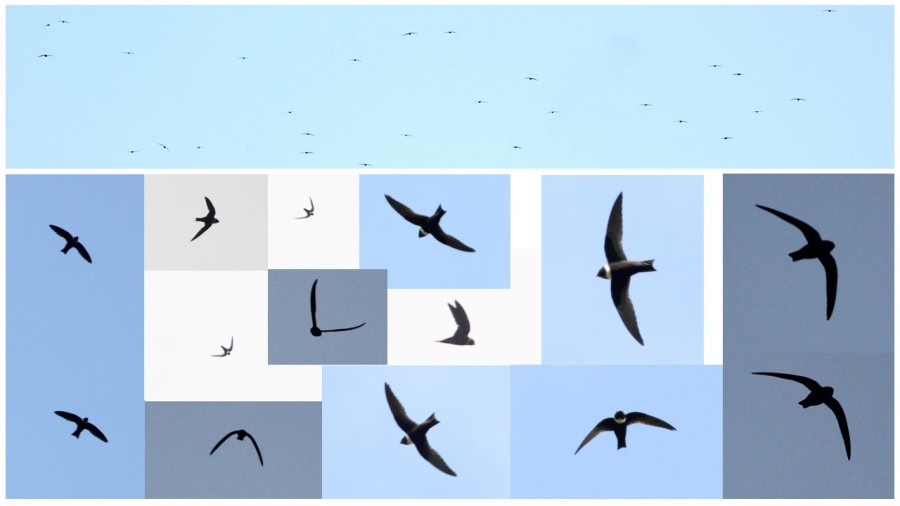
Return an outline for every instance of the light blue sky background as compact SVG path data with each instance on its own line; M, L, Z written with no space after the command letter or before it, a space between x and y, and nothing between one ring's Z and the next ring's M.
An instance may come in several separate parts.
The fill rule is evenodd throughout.
M389 269L388 286L392 288L510 288L510 179L508 175L455 175L364 175L360 177L360 268ZM407 221L392 208L385 198L386 193L419 214L431 216L440 204L446 212L440 222L443 230L477 251L473 252L460 251L440 243L432 237L418 237L418 227Z
M721 366L548 366L512 367L512 443L513 497L544 498L715 498L722 496L722 399ZM612 432L601 433L575 455L577 447L598 422L613 415L617 410L644 412L666 421L677 429L672 431L639 424L629 426L626 436L627 447L616 451L616 438Z
M321 403L247 402L157 402L147 404L148 453L147 458L147 496L152 498L321 498ZM255 438L263 459L262 466L249 437L240 442L235 434L210 455L212 448L229 432L244 429Z
M701 177L677 176L544 176L542 180L542 328L543 364L703 363L703 182ZM628 258L634 260L655 259L656 272L637 273L631 280L630 293L645 346L638 344L625 327L612 301L610 282L595 275L607 262L604 250L604 242L610 211L620 191L623 195L623 248Z
M141 498L144 493L143 324L143 185L141 176L10 176L6 178L7 239L6 248L6 491L8 497ZM70 436L76 425L53 414L58 409L89 418L110 440L105 444L85 431L78 440ZM59 252L66 243L49 228L49 224L57 225L80 237L94 262L86 263L73 248L66 256Z
M724 181L724 271L725 493L727 497L839 497L882 498L893 497L894 458L893 451L894 230L893 175L726 175ZM815 227L824 239L834 241L839 280L833 318L826 320L825 276L821 264L816 260L791 261L788 254L805 244L801 231L753 205L759 203L787 213ZM847 416L852 442L852 458L848 463L834 415L824 406L803 409L797 403L809 393L800 383L751 375L756 371L798 374L832 387Z
M893 6L841 7L834 14L812 6L563 6L296 6L278 7L14 6L7 9L7 164L13 167L354 167L362 163L387 167L893 167Z
M506 367L353 367L326 366L323 372L323 496L327 498L497 498L510 497L510 369ZM433 412L440 423L428 430L428 441L458 476L453 477L439 471L421 457L414 447L400 444L404 434L394 421L387 403L384 388L385 381L389 384L411 419L421 423Z

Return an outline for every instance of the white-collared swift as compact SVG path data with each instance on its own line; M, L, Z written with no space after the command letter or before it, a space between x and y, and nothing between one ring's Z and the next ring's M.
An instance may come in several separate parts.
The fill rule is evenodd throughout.
M87 429L90 433L103 442L108 442L107 438L94 424L90 423L87 417L82 418L75 414L63 411L55 411L54 413L63 418L76 424L77 426L75 431L71 435L77 438L79 438L83 430Z
M617 450L626 447L626 440L627 426L633 424L639 423L675 431L675 427L660 419L640 412L631 412L627 414L620 410L615 413L614 417L604 419L595 426L588 434L576 450L575 455L579 451L595 437L602 432L611 431L616 435L617 441Z
M222 354L212 355L210 356L217 357L225 357L230 355L233 349L233 337L232 335L231 340L229 347L219 346L222 348L223 352Z
M475 345L475 340L469 337L470 327L470 322L464 309L458 301L454 301L455 305L447 304L450 310L458 327L453 336L444 339L437 342L458 345Z
M458 476L446 463L443 459L430 445L426 436L428 430L439 423L433 412L424 422L418 424L409 418L402 405L392 391L388 383L385 383L385 392L391 413L395 421L405 434L401 440L401 444L408 445L413 444L421 456L439 470L451 476Z
M310 208L303 208L303 210L306 214L305 216L299 217L294 218L296 219L306 219L312 216L313 216L315 208L312 200L310 196L309 198L310 204Z
M625 326L636 341L644 346L643 339L639 330L632 302L629 293L630 280L633 275L640 272L656 271L654 264L654 259L642 261L631 261L627 259L622 246L622 207L623 193L620 192L611 210L608 222L604 245L605 254L608 263L601 268L596 276L611 280L611 293L613 302Z
M79 242L79 237L73 235L60 227L50 224L49 227L57 234L66 240L66 244L62 250L60 250L63 254L67 254L70 249L74 247L79 253L88 263L92 263L92 259L83 244Z
M227 440L232 436L236 435L238 440L241 441L246 437L248 437L252 443L258 456L261 466L263 466L263 458L259 447L254 437L250 433L243 429L238 429L227 434L217 442L210 452L210 456Z
M436 240L455 249L466 252L475 252L475 250L449 234L445 233L439 223L446 212L440 204L434 214L430 216L421 215L414 212L410 208L396 200L389 195L385 194L385 198L392 208L405 219L409 222L420 227L418 234L419 238L429 235L433 236Z
M754 372L751 374L760 375L765 375L794 381L802 384L808 388L810 391L806 398L798 402L804 409L809 407L824 404L833 412L837 420L844 444L848 461L851 457L851 443L848 425L845 413L840 404L833 396L834 390L831 386L822 387L819 383L809 378L803 376L783 373L771 372Z
M770 213L793 225L802 232L807 242L801 249L788 254L794 262L804 259L819 259L825 271L826 281L826 319L830 320L835 304L838 279L837 263L831 253L836 245L831 241L823 240L820 234L811 226L806 223L783 212L764 206L756 204L757 207Z
M196 239L206 231L214 224L220 221L215 217L216 211L212 203L208 197L204 197L205 199L208 210L208 214L204 217L199 217L194 220L196 221L203 222L204 226L199 230L191 240L192 242Z

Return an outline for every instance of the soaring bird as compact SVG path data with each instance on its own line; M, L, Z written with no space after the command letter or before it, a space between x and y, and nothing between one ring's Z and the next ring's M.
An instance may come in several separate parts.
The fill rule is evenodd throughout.
M626 414L622 411L617 411L613 418L605 418L594 427L588 434L576 450L575 454L601 432L609 431L613 431L617 439L617 449L626 448L626 434L628 425L639 423L675 431L675 427L660 419L640 412L633 412Z
M39 57L43 57L44 58L51 57L54 55L50 54L41 54L37 56Z
M456 306L448 304L448 306L458 327L453 336L447 338L439 341L439 342L457 345L474 345L475 341L469 337L470 327L470 322L464 309L458 301L454 301Z
M310 208L303 208L303 210L306 214L306 216L294 218L297 219L306 219L312 216L313 216L315 208L312 200L310 196L309 198L310 202Z
M79 242L79 236L74 236L62 228L51 224L49 227L57 234L66 240L66 246L60 251L65 254L73 247L77 250L82 257L89 263L92 263L92 259L83 244Z
M316 313L317 313L316 291L318 279L315 279L310 294L310 306L312 323L312 327L310 328L310 332L313 336L318 337L322 335L322 333L329 332L341 332L355 330L365 325L365 321L361 324L349 328L327 329L320 329L317 325Z
M87 429L94 436L104 442L109 442L106 437L94 424L90 423L87 417L82 418L75 414L63 411L55 411L55 414L63 418L76 424L77 426L75 431L71 435L77 438L79 438L83 430Z
M263 459L258 445L255 439L250 433L243 429L239 429L231 432L227 434L221 439L216 444L211 450L210 455L212 455L219 447L221 445L232 436L237 435L237 439L240 441L244 440L245 437L249 437L250 441L252 442L260 461L261 467L263 464Z
M171 151L170 150L166 145L161 143L156 143L159 145L164 149L167 150Z
M417 34L417 32L407 32L402 34L404 36L409 36Z
M790 99L792 101L806 101L806 99L799 97L795 97Z
M466 252L474 252L475 250L454 237L444 232L440 225L441 219L446 212L440 204L433 215L427 216L417 214L408 207L386 194L385 197L390 206L405 219L409 222L420 227L418 234L420 238L430 234L438 241L455 249Z
M390 410L397 424L405 434L400 444L408 445L413 444L421 456L439 470L453 477L458 475L447 465L443 459L429 444L426 435L429 429L439 423L433 412L424 422L418 424L409 418L400 402L392 391L388 383L385 383L385 393Z
M539 79L532 77L525 77L523 79L532 81L536 81Z
M219 220L215 218L216 212L214 207L212 203L208 197L204 197L205 199L208 210L208 214L204 217L195 218L195 221L199 221L204 223L204 225L195 235L191 240L192 241L200 236L214 224L219 222Z
M216 355L212 355L210 356L217 357L225 357L231 354L231 353L233 349L233 335L231 338L230 346L227 348L223 346L219 345L222 349L224 353Z
M628 261L622 246L622 204L623 194L620 192L611 210L608 222L604 246L605 253L608 263L601 268L596 276L611 280L611 291L612 299L623 322L630 333L639 344L644 344L639 330L635 313L629 294L630 279L635 274L641 272L655 271L653 259L642 261Z
M833 412L836 418L840 429L848 459L849 460L851 456L851 444L849 430L845 414L839 402L833 397L834 389L829 386L822 387L819 383L809 378L803 376L783 373L771 372L752 372L756 375L765 375L795 381L802 384L807 387L810 391L806 398L798 402L804 409L813 406L824 404Z
M824 267L826 279L826 290L827 304L826 319L830 319L834 308L838 281L838 273L835 260L831 253L835 246L833 242L822 239L819 233L812 227L806 223L783 212L759 204L755 206L772 214L793 225L802 232L807 242L802 248L789 254L793 262L805 259L818 259Z

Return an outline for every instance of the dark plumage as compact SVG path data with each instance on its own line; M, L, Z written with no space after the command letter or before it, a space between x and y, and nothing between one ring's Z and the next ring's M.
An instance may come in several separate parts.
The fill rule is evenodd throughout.
M851 456L851 444L849 430L845 414L839 402L833 397L834 389L829 386L822 387L819 383L807 377L791 374L771 372L752 372L756 375L765 375L793 381L800 383L807 387L810 391L806 398L798 402L804 409L813 406L824 404L833 412L837 420L844 444L848 461Z
M608 222L604 246L605 253L608 263L601 268L596 276L611 280L611 296L622 321L629 332L637 342L643 345L644 343L638 327L637 320L629 293L630 280L633 275L642 272L655 271L653 259L642 261L628 261L622 246L622 204L623 194L620 192L611 210Z
M457 345L474 345L475 341L469 337L470 325L466 312L458 301L454 301L456 306L447 304L458 326L453 336L447 338L439 341L439 342Z
M227 348L223 346L219 346L222 348L223 352L224 353L216 355L212 355L210 356L217 357L225 357L231 354L231 353L233 349L233 335L231 338L230 346Z
M639 412L633 412L626 414L622 411L617 411L613 417L604 419L595 426L588 434L576 450L575 454L601 432L612 431L616 435L617 441L617 449L626 448L626 434L628 425L639 423L670 430L676 430L673 426L662 420L652 416Z
M76 424L77 426L75 431L71 435L77 438L79 438L83 430L87 429L94 436L104 442L108 442L108 440L104 434L93 424L89 422L87 417L82 418L72 413L61 411L55 411L55 414L63 418Z
M206 231L214 224L219 222L219 220L215 218L216 211L212 203L208 197L204 197L205 199L208 210L208 214L204 217L199 217L194 220L196 221L203 222L204 226L199 230L191 240L192 241L196 239Z
M405 435L401 440L401 444L409 445L413 444L421 456L439 470L451 476L458 476L445 462L441 456L430 446L426 436L428 430L439 423L433 412L424 422L417 424L408 417L403 407L386 382L385 384L385 394L392 414L398 426L404 431Z
M227 440L232 436L237 435L237 440L242 441L247 436L253 444L259 459L261 466L263 465L263 460L260 449L255 439L250 433L243 429L238 429L227 434L217 442L210 452L210 456Z
M475 250L454 237L444 232L440 225L441 219L446 212L440 205L432 216L426 216L417 214L408 207L388 195L385 195L386 200L394 210L409 222L420 227L418 235L420 238L430 234L438 241L455 249L466 252L474 252Z
M313 336L318 337L323 333L330 332L339 332L355 330L365 325L365 321L361 324L349 328L327 329L323 330L318 327L316 318L317 308L316 298L317 278L312 285L310 296L310 306L312 323L312 327L310 328L310 332Z
M307 215L300 217L295 218L297 219L306 219L312 216L313 216L315 208L312 200L310 196L309 198L310 204L310 208L303 208L303 210L306 214Z
M84 245L79 242L79 236L74 236L62 228L51 224L49 227L57 234L66 240L66 246L60 251L66 255L70 249L74 247L79 253L88 263L92 263L92 260Z
M834 308L838 281L838 273L835 258L830 254L836 245L832 242L822 239L819 233L812 227L806 223L783 212L759 204L755 206L772 214L793 225L802 232L807 242L801 249L788 254L794 262L804 259L818 259L825 270L826 282L826 319L830 319Z

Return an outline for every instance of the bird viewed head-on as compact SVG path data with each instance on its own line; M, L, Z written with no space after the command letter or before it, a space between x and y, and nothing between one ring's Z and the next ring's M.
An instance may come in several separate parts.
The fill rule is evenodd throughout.
M621 410L616 412L614 416L614 420L618 423L625 423L626 419L625 413Z

